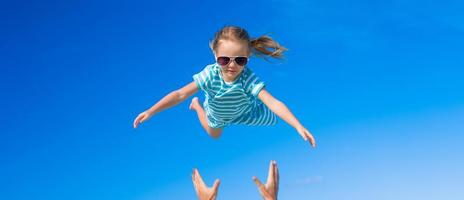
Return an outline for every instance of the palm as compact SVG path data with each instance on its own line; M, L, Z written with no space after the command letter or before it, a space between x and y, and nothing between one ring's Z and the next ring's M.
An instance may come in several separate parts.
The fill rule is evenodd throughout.
M279 175L277 165L275 161L271 161L270 163L267 181L265 185L261 183L261 182L257 177L253 177L254 180L258 187L260 193L264 200L275 200L277 199L278 191L279 179Z
M193 173L192 174L192 181L194 185L198 199L201 200L214 200L216 199L219 185L219 181L217 178L212 188L207 187L197 169L194 169Z

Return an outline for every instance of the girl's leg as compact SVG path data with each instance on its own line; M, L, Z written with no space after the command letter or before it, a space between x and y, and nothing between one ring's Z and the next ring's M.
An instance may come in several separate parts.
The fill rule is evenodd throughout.
M217 128L217 129L209 127L208 124L205 112L203 108L199 102L198 97L194 97L191 102L189 109L194 110L196 111L200 122L202 126L211 137L215 138L219 138L222 132L223 128Z

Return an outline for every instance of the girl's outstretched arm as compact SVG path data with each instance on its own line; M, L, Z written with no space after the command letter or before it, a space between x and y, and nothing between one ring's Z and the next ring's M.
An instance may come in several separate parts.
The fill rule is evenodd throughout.
M309 140L309 141L314 148L316 145L315 140L313 136L298 120L287 107L286 105L277 99L272 96L264 87L260 92L259 91L258 97L266 106L278 116L290 125L296 129L298 133L302 136L305 141Z
M139 124L149 119L153 115L178 104L197 92L198 92L198 88L195 82L193 80L192 82L188 84L180 89L173 91L167 95L150 108L143 112L138 115L135 120L133 124L134 128L137 128Z

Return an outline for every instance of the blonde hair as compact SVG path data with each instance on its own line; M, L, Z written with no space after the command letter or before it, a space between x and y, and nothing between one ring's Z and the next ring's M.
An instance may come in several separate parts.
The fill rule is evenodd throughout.
M215 33L214 38L210 42L210 48L216 52L219 44L220 40L234 40L247 43L250 51L255 55L259 57L263 57L268 56L275 58L283 58L283 52L289 50L282 46L277 42L267 35L263 35L259 37L254 39L250 39L248 32L244 29L240 27L236 26L225 26Z

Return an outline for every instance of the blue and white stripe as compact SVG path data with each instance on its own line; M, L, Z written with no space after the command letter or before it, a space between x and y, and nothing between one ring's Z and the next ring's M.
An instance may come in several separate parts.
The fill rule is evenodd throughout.
M232 124L261 125L272 125L276 123L277 119L274 113L265 106L257 97L258 94L265 85L247 66L233 83L227 83L222 79L220 66L215 63L206 66L201 72L194 75L193 78L199 89L205 92L205 101L203 105L207 116L209 126L213 128L217 128Z

